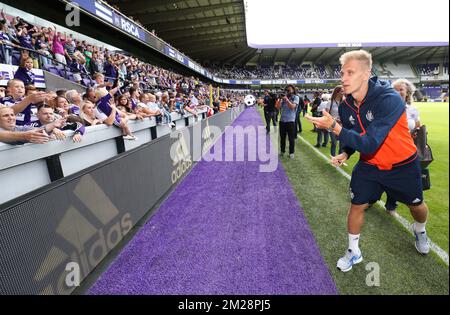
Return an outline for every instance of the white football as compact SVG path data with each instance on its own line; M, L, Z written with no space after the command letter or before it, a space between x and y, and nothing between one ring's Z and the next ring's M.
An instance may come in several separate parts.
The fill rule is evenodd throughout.
M244 103L245 101L246 106L251 106L255 104L256 103L256 99L254 95L247 95L245 98Z

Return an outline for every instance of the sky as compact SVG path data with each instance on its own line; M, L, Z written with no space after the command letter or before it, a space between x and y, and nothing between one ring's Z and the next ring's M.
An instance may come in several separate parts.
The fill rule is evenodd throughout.
M436 45L440 44L448 45L449 39L449 0L378 0L374 1L360 0L256 0L244 0L246 12L246 23L248 46L255 48L279 48L357 46L361 44L367 46Z

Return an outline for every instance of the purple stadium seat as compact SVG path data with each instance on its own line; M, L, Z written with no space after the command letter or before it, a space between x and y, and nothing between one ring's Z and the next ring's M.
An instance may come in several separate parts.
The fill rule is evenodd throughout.
M88 78L84 78L83 81L84 85L87 87L91 85L91 80Z
M73 73L69 71L68 70L65 76L66 79L72 81L74 81L73 77Z
M55 67L49 67L48 70L49 72L57 76L61 76L59 70Z
M43 64L43 70L51 72L50 71L51 68L55 68L53 65L49 64Z
M59 75L64 78L67 78L68 74L68 70L66 70L63 68L58 68L59 70Z

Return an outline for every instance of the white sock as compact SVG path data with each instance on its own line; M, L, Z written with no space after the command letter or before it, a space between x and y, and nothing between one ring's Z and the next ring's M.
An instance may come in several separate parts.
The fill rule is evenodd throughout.
M349 249L351 249L353 253L360 253L359 244L360 234L355 235L351 234L348 234L349 242Z
M415 232L420 233L425 232L425 227L427 222L422 223L416 222L414 224L414 228Z

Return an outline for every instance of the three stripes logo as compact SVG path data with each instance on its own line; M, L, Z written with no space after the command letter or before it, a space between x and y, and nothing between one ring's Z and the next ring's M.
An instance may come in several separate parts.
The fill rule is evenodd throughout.
M183 132L178 133L178 140L173 144L171 148L170 153L173 163L173 167L175 168L171 174L171 183L174 184L181 178L192 165L192 158Z
M96 1L95 2L95 14L99 17L107 21L112 24L114 24L113 19L113 11L108 8L100 3Z
M110 250L114 248L131 229L133 225L131 215L127 213L120 217L120 212L90 174L80 179L73 192L83 206L69 205L65 212L56 229L57 238L36 272L33 281L50 283L39 294L69 294L73 289L66 286L65 278L67 273L64 268L68 262L76 262L80 267L81 279L85 278L100 262Z
M212 146L213 146L214 142L209 123L209 120L207 120L205 121L206 125L203 131L203 137L204 141L202 153L203 155L207 153Z

